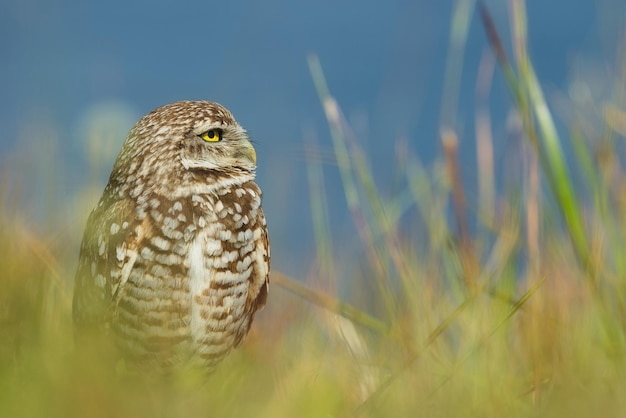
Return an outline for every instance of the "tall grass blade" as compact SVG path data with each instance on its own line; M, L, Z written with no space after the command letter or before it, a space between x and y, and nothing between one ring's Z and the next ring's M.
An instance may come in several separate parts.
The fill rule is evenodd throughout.
M281 273L273 273L272 280L275 284L296 295L331 312L338 314L382 335L389 335L389 327L382 321L350 305L311 289L297 281Z
M541 166L564 221L580 266L587 272L591 281L595 283L595 273L592 265L580 206L575 196L557 131L525 47L526 41L526 21L523 0L513 0L514 37L516 44L519 78L516 75L507 58L494 23L485 5L480 2L480 12L487 35L505 75L506 79L523 122L525 131L538 154ZM536 119L537 133L532 115Z

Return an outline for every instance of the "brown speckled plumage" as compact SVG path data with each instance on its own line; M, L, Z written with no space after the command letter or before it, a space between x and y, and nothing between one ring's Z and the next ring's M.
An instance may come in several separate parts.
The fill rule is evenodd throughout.
M265 219L261 206L261 191L254 182L256 162L255 152L245 133L228 110L217 104L203 101L183 101L160 107L143 117L132 129L114 165L110 179L98 204L89 217L82 244L74 291L73 316L77 334L98 331L111 336L128 362L141 368L162 369L191 365L211 369L242 341L249 329L255 312L265 304L268 292L270 251ZM220 142L207 142L199 136L210 130L219 130L222 135Z

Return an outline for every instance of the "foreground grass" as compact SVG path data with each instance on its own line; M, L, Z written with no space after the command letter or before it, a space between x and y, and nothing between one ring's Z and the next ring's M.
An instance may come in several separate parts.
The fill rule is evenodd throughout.
M50 274L33 253L3 247L3 271L11 272L2 283L2 337L0 341L0 415L32 417L109 416L160 417L189 416L416 416L588 416L592 415L621 416L626 406L622 394L626 388L622 318L617 311L607 318L607 307L590 289L576 265L558 251L569 244L565 238L551 245L556 253L545 257L549 260L539 276L512 285L508 296L501 291L480 292L468 297L441 283L445 275L430 259L411 261L412 279L410 301L398 303L394 322L386 334L353 323L326 309L318 309L274 285L271 304L262 312L247 342L229 357L206 383L198 384L198 376L185 375L162 378L131 376L107 367L94 353L76 353L72 344L68 302L50 284ZM512 300L513 294L529 294L526 300ZM277 275L277 284L286 279Z
M308 170L317 253L315 270L296 281L275 271L269 305L258 316L250 336L205 383L195 375L183 374L165 378L137 376L106 366L95 353L74 351L71 327L71 280L76 253L70 242L77 240L83 222L37 234L11 205L11 186L0 185L0 376L0 416L186 417L207 416L477 416L484 417L581 416L626 416L626 326L624 245L626 237L623 179L615 138L626 117L623 100L612 104L604 141L595 144L574 126L565 143L558 135L526 50L523 2L513 2L514 60L507 58L497 30L485 11L482 15L501 69L505 72L527 144L519 158L519 183L496 194L489 134L476 134L480 164L478 197L468 198L457 163L457 134L450 102L444 100L442 111L443 159L427 168L411 153L399 152L397 190L393 193L379 190L366 157L326 84L319 62L312 56L308 62L329 122L335 157L363 257L346 269L347 250L332 239L324 188L324 168L312 157ZM446 82L453 87L461 64L453 53ZM576 158L567 168L561 147L573 148ZM464 16L469 2L459 1L457 15ZM451 50L461 44L458 33ZM307 144L313 155L317 145Z

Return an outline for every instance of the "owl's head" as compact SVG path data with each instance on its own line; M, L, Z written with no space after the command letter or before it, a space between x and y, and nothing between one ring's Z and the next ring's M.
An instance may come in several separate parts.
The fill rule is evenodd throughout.
M114 173L118 173L124 182L143 179L151 183L170 181L174 178L184 179L185 173L212 173L229 175L253 173L256 166L256 153L245 131L226 108L216 103L205 101L181 101L157 108L140 119L130 132L114 167Z

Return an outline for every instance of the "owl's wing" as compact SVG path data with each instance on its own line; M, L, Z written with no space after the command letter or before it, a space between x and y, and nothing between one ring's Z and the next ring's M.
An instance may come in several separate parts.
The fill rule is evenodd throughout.
M259 208L259 217L257 226L260 230L260 235L255 244L255 258L254 262L249 295L249 299L252 303L253 312L262 308L265 306L269 289L270 255L270 246L265 217L261 208Z
M263 308L266 303L269 289L270 251L270 247L265 217L260 206L257 220L255 236L255 249L253 253L253 266L249 281L248 295L246 303L246 311L249 316L249 320L245 328L238 333L235 339L234 347L239 346L248 332L253 322L255 312Z
M137 230L138 222L133 212L133 205L126 199L111 199L110 194L105 191L98 205L89 216L81 245L79 262L75 279L73 305L73 318L77 332L82 332L101 329L106 324L110 312L115 301L115 295L128 277L137 256L136 252L138 237Z

